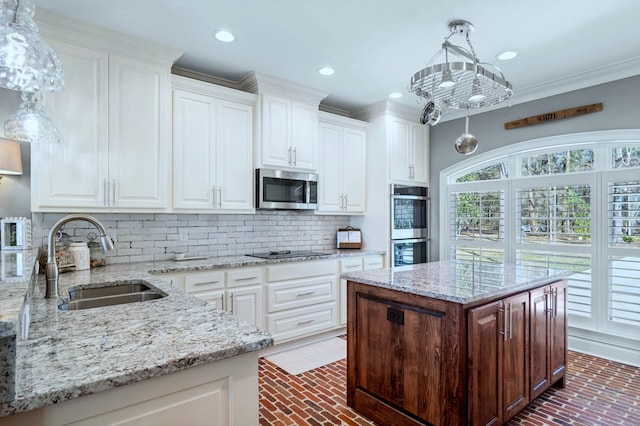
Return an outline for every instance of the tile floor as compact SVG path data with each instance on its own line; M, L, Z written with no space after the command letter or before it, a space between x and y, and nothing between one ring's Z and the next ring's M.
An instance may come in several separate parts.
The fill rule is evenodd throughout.
M551 425L615 425L640 426L640 368L633 367L580 353L569 351L567 385L565 389L551 388L507 424L536 426ZM291 375L261 357L259 367L260 409L260 426L312 425L340 425L361 426L374 424L346 406L346 361L342 360L299 375Z

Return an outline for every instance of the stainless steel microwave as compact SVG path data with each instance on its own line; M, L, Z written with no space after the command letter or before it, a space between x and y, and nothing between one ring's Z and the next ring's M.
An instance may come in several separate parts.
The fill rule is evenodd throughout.
M313 210L317 209L317 195L318 175L314 173L295 172L261 168L256 170L256 208L261 209Z

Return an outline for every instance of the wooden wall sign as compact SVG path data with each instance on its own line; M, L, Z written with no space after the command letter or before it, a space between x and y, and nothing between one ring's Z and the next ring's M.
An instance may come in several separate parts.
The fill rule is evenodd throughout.
M602 110L602 103L597 103L595 104L585 105L577 107L541 114L505 123L504 126L506 130L552 121L563 119L600 111Z

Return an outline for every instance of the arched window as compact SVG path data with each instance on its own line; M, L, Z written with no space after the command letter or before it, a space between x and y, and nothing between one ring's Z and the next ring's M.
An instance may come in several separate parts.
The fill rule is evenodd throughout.
M640 332L640 130L627 130L592 132L557 136L523 142L489 152L459 163L441 172L440 241L441 258L472 259L484 262L507 262L570 270L568 307L570 327L636 340Z

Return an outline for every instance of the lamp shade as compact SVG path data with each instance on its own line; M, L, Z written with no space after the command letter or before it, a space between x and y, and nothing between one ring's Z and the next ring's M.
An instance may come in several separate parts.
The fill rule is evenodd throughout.
M22 165L20 144L19 142L0 138L0 175L19 175L23 174Z

